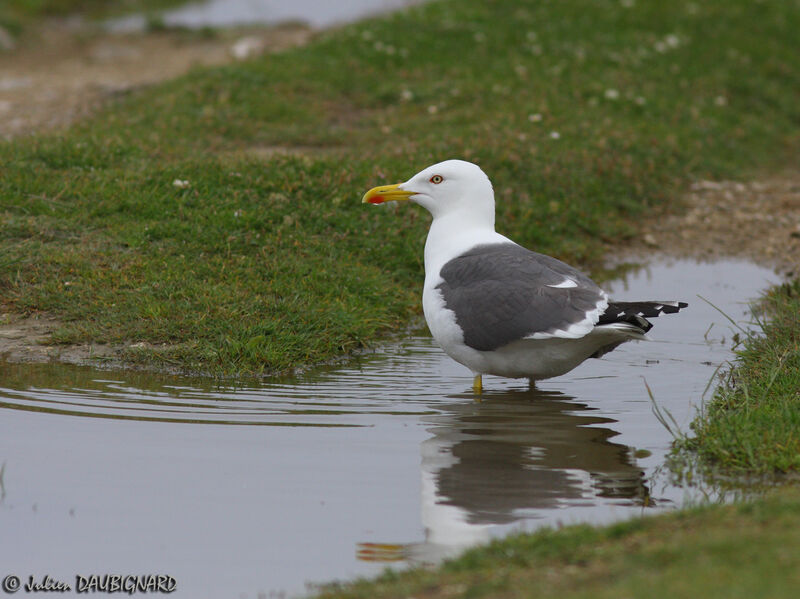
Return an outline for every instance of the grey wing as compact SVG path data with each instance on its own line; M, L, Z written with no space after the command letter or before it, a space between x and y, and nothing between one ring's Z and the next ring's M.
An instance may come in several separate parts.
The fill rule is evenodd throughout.
M437 287L441 293L446 307L454 312L459 327L463 330L465 343L475 349L485 351L494 350L518 339L555 337L578 338L590 332L607 306L607 296L593 281L569 265L550 257L530 251L514 243L479 246L448 262L440 271L443 280Z

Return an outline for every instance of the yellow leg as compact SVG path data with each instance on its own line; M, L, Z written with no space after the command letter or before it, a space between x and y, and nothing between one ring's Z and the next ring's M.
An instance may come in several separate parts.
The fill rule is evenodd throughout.
M473 391L478 394L482 394L482 375L480 374L475 375L475 376L473 380Z

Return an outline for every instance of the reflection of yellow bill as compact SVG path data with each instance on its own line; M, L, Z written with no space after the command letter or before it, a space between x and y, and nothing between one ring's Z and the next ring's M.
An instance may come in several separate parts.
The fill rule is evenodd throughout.
M397 562L407 559L407 546L400 544L364 543L359 543L356 556L360 561L381 562Z

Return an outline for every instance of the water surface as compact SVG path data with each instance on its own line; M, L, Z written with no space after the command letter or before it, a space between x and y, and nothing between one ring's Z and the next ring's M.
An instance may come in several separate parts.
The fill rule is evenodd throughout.
M686 428L717 365L731 358L730 342L735 330L725 317L695 296L700 293L737 320L747 321L747 301L778 277L750 264L677 262L646 267L608 286L617 299L683 299L691 304L682 314L655 319L650 342L626 344L600 360L590 360L572 372L529 389L526 382L484 376L485 393L478 402L470 391L471 373L448 358L426 336L415 336L343 366L322 368L303 376L244 385L55 365L11 365L0 362L0 464L6 464L0 490L0 560L7 573L74 579L77 573L168 573L178 580L178 597L258 597L282 592L303 593L306 583L376 574L387 564L434 562L469 545L516 530L579 521L602 522L675 508L693 494L672 484L662 465L671 438L653 414L645 379L660 403Z
M342 1L316 0L207 0L203 2L193 2L161 13L160 18L166 26L177 27L199 28L206 27L224 27L261 24L277 24L287 22L303 22L314 28L323 28L385 13L421 3L424 0L348 0ZM147 19L139 14L114 20L111 24L111 28L119 31L142 29L146 26Z

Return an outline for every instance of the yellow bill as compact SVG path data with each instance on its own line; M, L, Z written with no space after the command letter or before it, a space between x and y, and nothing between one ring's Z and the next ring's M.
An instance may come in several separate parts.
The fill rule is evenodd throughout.
M387 185L375 187L366 192L362 199L362 203L378 204L390 201L403 201L408 200L411 196L415 195L415 192L399 189L400 184Z

